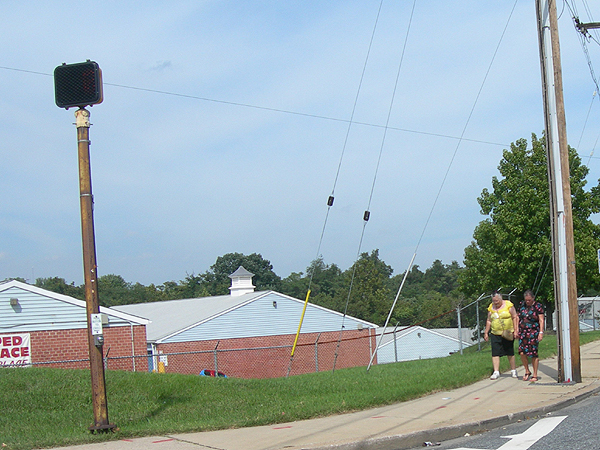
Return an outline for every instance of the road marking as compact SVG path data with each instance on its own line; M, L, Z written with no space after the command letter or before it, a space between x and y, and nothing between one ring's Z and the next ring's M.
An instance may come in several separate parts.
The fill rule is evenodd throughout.
M554 430L567 416L559 416L557 417L551 417L542 419L538 421L533 425L522 433L517 435L503 436L501 437L511 439L496 450L526 450L528 449L539 440ZM477 449L460 447L453 450L484 450L482 449Z
M559 416L555 417L552 417L541 419L527 430L519 435L507 436L502 436L511 439L510 441L499 448L498 450L526 450L540 439L554 430L567 416Z

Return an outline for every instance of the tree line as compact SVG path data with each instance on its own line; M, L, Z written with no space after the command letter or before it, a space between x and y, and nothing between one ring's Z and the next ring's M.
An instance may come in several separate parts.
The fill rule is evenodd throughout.
M166 282L161 285L133 283L128 282L119 275L109 274L98 277L98 292L100 304L107 307L125 304L154 302L177 299L227 295L231 284L230 276L240 265L254 274L253 281L257 291L272 290L304 300L310 287L310 302L331 309L378 324L384 324L393 299L405 274L393 275L393 269L380 259L378 249L361 254L358 260L348 270L342 270L335 264L326 264L321 257L312 261L305 272L294 272L283 279L276 274L270 261L255 253L249 255L230 253L219 257L209 270L200 274L188 274L183 280ZM461 269L457 262L446 265L437 259L424 273L416 264L407 276L403 292L392 319L393 324L407 325L428 319L438 314L440 308L450 311L458 298L458 275ZM35 286L80 299L84 299L84 285L77 286L58 277L36 279ZM435 320L432 326L454 326L456 319L452 314Z
M520 299L525 289L533 289L550 314L554 308L551 232L545 138L538 139L533 133L530 146L526 139L519 139L504 151L498 168L499 176L492 177L492 190L483 189L478 201L484 218L474 230L472 242L465 248L463 266L455 261L444 265L439 259L423 272L416 264L410 270L391 317L390 325L411 325L422 323L429 327L456 326L456 314L444 314L500 287L505 294L516 289L513 299ZM393 275L393 269L378 256L380 252L376 249L362 254L349 269L343 270L334 263L328 264L321 258L312 261L304 272L294 272L282 279L274 272L271 263L259 254L230 253L219 257L209 270L200 274L188 274L183 280L148 286L125 281L121 276L113 274L101 276L98 280L99 299L102 306L224 295L229 293L230 275L241 265L254 274L253 282L258 290L274 290L303 300L310 289L310 302L380 325L384 323L405 273ZM600 212L600 179L590 189L586 189L589 170L582 162L575 149L569 147L577 284L579 295L592 295L600 294L600 280L597 252L600 247L600 226L591 220L591 216ZM84 299L84 287L67 283L62 277L36 279L36 286L80 299ZM479 305L483 311L487 304Z

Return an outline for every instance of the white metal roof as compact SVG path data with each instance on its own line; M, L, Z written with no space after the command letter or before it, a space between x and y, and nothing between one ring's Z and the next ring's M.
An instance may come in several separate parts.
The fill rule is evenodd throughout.
M164 338L176 332L197 324L209 318L217 316L266 294L266 292L255 292L237 296L225 295L200 298L184 299L115 306L114 309L123 312L150 318L152 322L147 326L147 339L151 342Z
M302 301L274 291L259 291L236 296L227 295L156 302L115 306L113 308L123 312L149 318L151 322L147 327L147 338L149 342L163 341L167 338L225 314L270 295L275 295L280 299L302 304ZM343 314L312 304L311 307L324 312L338 316ZM347 318L360 323L367 328L375 328L376 324L349 317ZM294 333L297 325L294 325Z

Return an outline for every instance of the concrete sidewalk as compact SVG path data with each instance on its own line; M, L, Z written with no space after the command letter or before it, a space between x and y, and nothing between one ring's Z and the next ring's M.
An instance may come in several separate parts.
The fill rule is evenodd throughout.
M502 374L498 380L492 381L487 379L465 387L450 391L436 393L416 400L354 413L296 422L258 427L152 437L67 447L61 448L72 450L180 450L196 449L239 450L309 450L356 450L360 449L379 450L397 450L421 446L425 441L438 442L496 427L522 419L538 416L559 409L600 391L600 340L581 347L582 382L575 384L557 384L557 358L540 361L539 381L535 383L521 381L524 370L519 367L519 380L511 378L509 373Z

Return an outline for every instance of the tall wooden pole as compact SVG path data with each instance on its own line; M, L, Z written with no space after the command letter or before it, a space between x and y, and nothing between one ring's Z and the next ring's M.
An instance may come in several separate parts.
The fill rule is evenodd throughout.
M105 383L105 376L103 362L103 345L92 334L91 314L99 314L99 300L97 286L97 273L93 211L93 199L92 194L89 142L89 113L85 108L81 108L75 112L78 143L81 219L82 231L83 255L86 308L88 328L88 340L92 389L92 397L94 420L94 424L89 427L90 431L108 430L114 428L114 425L109 424Z
M556 6L555 0L536 0L543 91L546 128L546 141L548 161L548 175L550 191L550 210L551 218L555 300L559 316L559 367L558 382L581 382L581 374L579 340L579 326L572 214L569 160L563 92L562 77Z

